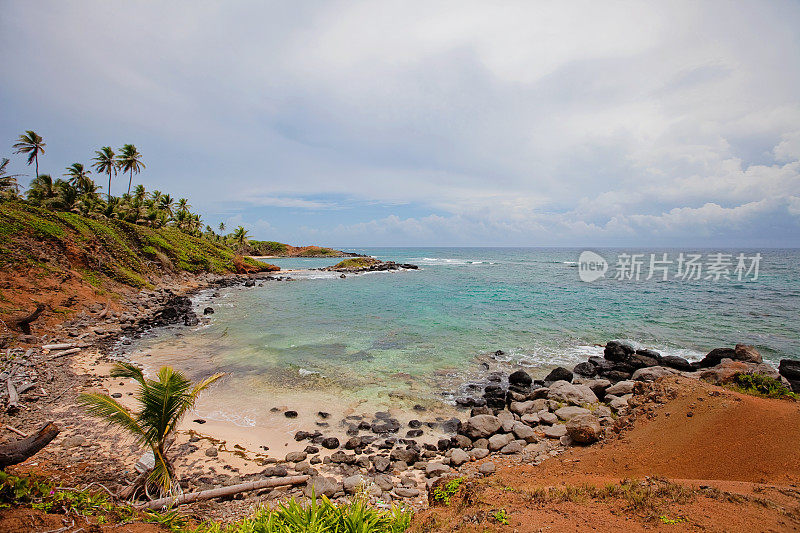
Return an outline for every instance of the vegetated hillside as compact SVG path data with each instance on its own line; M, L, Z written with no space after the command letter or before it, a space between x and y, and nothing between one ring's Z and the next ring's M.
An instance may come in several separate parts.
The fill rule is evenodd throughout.
M249 255L258 256L299 257L352 257L357 254L354 254L324 247L310 246L297 247L282 243L273 241L259 241L250 239L245 249Z
M236 255L228 248L204 239L193 237L173 227L151 228L116 220L87 218L73 213L52 211L21 202L0 203L0 318L4 321L31 312L39 302L47 306L43 319L50 322L62 321L91 304L114 302L124 295L146 288L152 288L167 278L193 273L238 273L278 270L275 266Z

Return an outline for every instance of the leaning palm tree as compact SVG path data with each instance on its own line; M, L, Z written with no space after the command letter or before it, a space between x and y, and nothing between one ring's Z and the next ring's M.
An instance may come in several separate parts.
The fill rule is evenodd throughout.
M92 166L100 173L108 173L108 185L107 196L109 203L111 198L111 184L112 174L116 175L118 171L118 163L115 157L114 151L108 145L95 152L97 156L92 160L96 162Z
M120 150L118 161L120 168L123 172L129 172L129 179L128 194L130 194L132 182L132 177L134 173L138 174L146 167L141 161L142 156L134 145L130 144L125 144Z
M85 168L83 164L76 162L66 168L66 172L65 177L68 177L68 182L82 194L94 185L93 181L88 177L91 172Z
M106 394L93 393L80 395L79 401L92 414L126 431L142 445L148 447L153 454L155 461L155 465L146 478L159 487L163 494L175 493L181 489L174 481L174 469L170 460L167 456L167 440L176 429L183 416L194 406L200 393L224 375L219 372L197 383L193 383L182 373L168 366L162 367L158 373L157 380L147 379L139 368L130 363L118 363L111 371L111 377L132 378L138 382L138 390L136 396L139 406L138 411L131 411Z
M44 149L46 145L43 140L43 138L31 130L27 130L25 134L19 136L17 143L13 145L16 154L28 154L27 164L29 165L35 161L36 177L40 176L39 175L38 155L46 153Z
M17 178L22 176L22 174L8 174L7 167L9 163L9 158L3 158L0 162L0 198L7 197L16 197L19 193L19 185L17 181Z

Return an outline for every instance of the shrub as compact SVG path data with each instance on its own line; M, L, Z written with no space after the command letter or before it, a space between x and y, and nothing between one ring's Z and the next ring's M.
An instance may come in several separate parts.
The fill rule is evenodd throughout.
M763 397L781 399L789 399L798 400L798 395L792 392L779 381L771 377L759 373L747 374L742 373L736 375L733 380L731 388L739 392Z

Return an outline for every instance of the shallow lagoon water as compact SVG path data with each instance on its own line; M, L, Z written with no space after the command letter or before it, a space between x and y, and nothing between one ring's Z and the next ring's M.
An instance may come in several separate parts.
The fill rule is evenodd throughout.
M209 290L195 297L199 310L210 304L216 311L201 327L157 329L133 343L129 355L149 368L171 363L197 377L219 370L229 374L201 405L207 415L243 425L256 425L265 408L293 403L379 408L426 402L430 405L449 401L460 385L481 373L479 359L500 349L509 365L523 365L540 377L556 364L569 367L603 350L595 346L611 339L622 339L669 354L697 359L713 348L744 342L755 345L770 363L786 357L800 360L800 253L796 250L764 250L757 281L614 280L608 276L592 283L580 282L576 265L580 249L394 248L351 250L385 259L418 264L421 270L346 276L311 271L298 276L298 281L265 283L263 287L221 289L215 298ZM285 269L317 268L335 263L336 259L267 259ZM619 250L597 250L612 263ZM644 250L677 256L680 250Z

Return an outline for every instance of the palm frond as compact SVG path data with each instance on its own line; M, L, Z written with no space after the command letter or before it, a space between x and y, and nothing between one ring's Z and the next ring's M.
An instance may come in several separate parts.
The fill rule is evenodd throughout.
M139 382L143 386L147 384L144 376L142 370L133 364L128 362L119 362L111 369L110 376L115 377L132 378Z
M140 426L139 422L132 413L114 399L107 395L96 393L85 393L78 396L78 402L86 408L89 413L106 420L111 424L124 429L131 433L141 444L150 444L151 442L147 435L145 429Z

